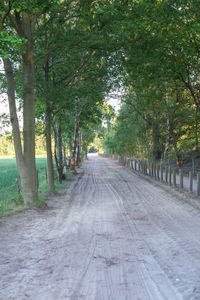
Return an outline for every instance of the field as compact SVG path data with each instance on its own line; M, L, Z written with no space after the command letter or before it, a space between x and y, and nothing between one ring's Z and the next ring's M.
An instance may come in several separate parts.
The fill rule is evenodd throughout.
M10 210L16 209L21 207L23 203L22 195L18 195L17 191L16 182L17 178L20 186L20 180L19 175L16 164L16 160L12 158L0 158L0 214L4 213ZM39 184L39 198L41 199L44 194L48 193L48 188L46 176L46 158L37 158L36 163L38 172ZM62 187L57 184L57 188Z

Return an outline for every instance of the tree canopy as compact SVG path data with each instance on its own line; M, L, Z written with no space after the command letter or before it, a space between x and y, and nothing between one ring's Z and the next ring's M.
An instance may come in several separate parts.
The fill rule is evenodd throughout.
M35 130L37 123L41 125L41 134L45 135L48 164L49 189L53 193L55 189L54 182L53 159L54 154L60 182L64 177L64 171L67 164L66 151L70 157L68 165L75 173L83 154L87 155L88 146L98 133L101 138L106 151L157 159L166 158L170 155L180 156L182 152L199 147L200 84L199 79L200 47L200 17L198 13L200 6L199 1L157 0L153 1L141 0L107 1L103 0L79 1L60 0L6 1L1 0L0 5L0 56L4 63L5 74L1 73L2 89L7 89L14 146L25 202L34 201L37 197L37 174L35 162ZM124 90L118 96L121 100L121 110L111 119L110 107L105 104L108 94L119 90ZM23 112L23 136L20 131L15 102L20 102L20 107ZM101 125L104 118L107 118L107 127ZM52 144L52 135L55 143L55 148Z

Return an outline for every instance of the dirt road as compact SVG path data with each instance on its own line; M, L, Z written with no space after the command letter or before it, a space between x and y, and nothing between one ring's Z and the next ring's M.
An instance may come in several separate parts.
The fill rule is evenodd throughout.
M174 196L155 184L149 182L114 162L97 156L92 156L89 161L85 162L80 174L75 178L66 194L48 201L49 209L44 210L31 210L8 217L0 219L0 300L21 300L25 299L44 300L78 299L93 300L117 300L125 299L129 300L192 299L200 299L200 211L189 204Z

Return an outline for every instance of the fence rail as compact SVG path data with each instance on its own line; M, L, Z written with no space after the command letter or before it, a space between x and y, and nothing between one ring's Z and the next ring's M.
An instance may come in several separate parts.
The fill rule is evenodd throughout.
M104 154L103 156L111 159L116 160L121 164L137 172L141 173L145 175L153 178L156 180L169 185L177 188L181 191L187 191L195 194L200 196L200 173L199 171L195 177L192 170L188 172L188 174L184 173L182 168L176 169L166 165L158 163L150 162L147 160L139 160L124 156Z

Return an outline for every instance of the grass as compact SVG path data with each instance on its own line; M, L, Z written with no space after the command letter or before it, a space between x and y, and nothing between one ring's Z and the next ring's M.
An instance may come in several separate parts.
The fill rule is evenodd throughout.
M10 211L23 209L23 199L22 195L17 195L16 181L16 177L20 185L20 180L19 175L16 164L16 160L12 158L1 158L0 161L0 215L4 214ZM38 172L39 186L39 202L44 202L45 196L48 192L48 186L46 176L46 167L47 165L46 158L40 158L36 158L36 164ZM60 184L56 182L56 190L67 187L67 183Z

